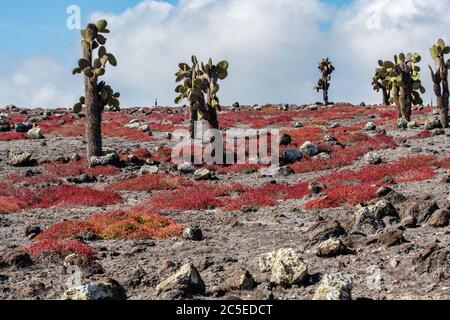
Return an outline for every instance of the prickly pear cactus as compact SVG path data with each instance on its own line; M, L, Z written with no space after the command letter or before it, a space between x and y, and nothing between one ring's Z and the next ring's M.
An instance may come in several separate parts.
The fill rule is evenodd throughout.
M388 75L387 69L383 67L383 61L379 59L378 64L379 66L375 71L372 81L373 90L377 91L378 93L381 89L383 96L383 104L385 105L389 105L390 94L392 89L392 84L387 79Z
M180 103L185 99L189 102L191 109L191 125L190 127L191 135L194 139L195 134L194 129L195 123L200 117L206 120L212 128L218 129L219 125L217 117L217 111L220 110L220 101L217 95L220 87L217 81L227 79L229 63L226 61L221 61L215 65L210 58L207 64L199 63L196 56L192 56L192 64L191 66L186 63L179 63L179 71L175 74L176 78L176 82L183 82L176 87L175 91L179 94L175 101L176 105Z
M391 88L391 97L390 102L397 104L398 118L405 118L408 122L411 121L411 110L412 106L424 103L420 95L425 93L425 89L422 85L420 78L420 68L418 64L421 60L421 56L417 53L407 53L409 54L400 53L399 55L395 55L393 61L384 61L382 67L385 68L388 75L383 83L387 86Z
M101 110L102 110L108 105L112 111L116 111L120 109L120 103L119 101L120 93L112 91L112 88L103 81L97 84L99 78L105 75L107 63L112 66L117 66L117 61L113 54L107 52L105 45L107 40L104 35L110 32L107 28L107 21L101 20L94 24L88 24L87 28L80 31L83 39L81 45L84 55L85 56L78 61L78 66L73 70L73 74L82 74L92 83L96 84L94 93L97 97ZM82 108L86 103L86 97L82 96L79 101L79 102L74 105L73 110L76 113L80 113ZM95 57L95 51L97 54Z
M435 45L430 48L430 53L432 58L435 63L436 70L435 72L431 66L429 66L434 87L434 91L437 98L437 102L438 108L440 112L440 121L443 128L449 128L448 113L449 97L448 74L448 69L450 69L450 59L445 62L445 55L450 53L450 46L446 46L444 39L439 39Z
M318 93L321 89L323 92L324 105L328 105L329 103L328 92L330 85L331 75L335 69L335 68L329 58L327 58L322 60L318 67L322 75L317 84L314 88Z

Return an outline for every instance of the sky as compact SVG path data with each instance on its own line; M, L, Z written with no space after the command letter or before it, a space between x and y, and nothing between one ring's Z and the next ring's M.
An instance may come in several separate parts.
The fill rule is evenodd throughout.
M173 105L174 76L179 62L188 61L191 54L197 54L202 61L212 57L214 61L226 59L230 61L230 75L221 85L219 96L225 105L238 101L242 104L285 103L303 104L320 100L320 95L312 89L319 76L317 66L322 57L330 57L336 68L332 78L330 98L335 101L378 103L382 96L373 91L370 84L378 59L391 59L395 53L417 51L422 55L422 76L428 92L425 96L427 102L433 95L426 64L431 64L428 48L440 37L450 42L450 0L181 0L39 0L18 0L2 3L0 14L0 105L15 104L20 106L53 108L73 105L82 93L82 78L70 74L80 55L80 36L78 30L69 30L65 24L68 18L67 9L72 4L80 7L82 24L105 17L110 23L111 32L108 36L107 49L118 57L118 68L108 69L105 79L122 95L122 106L149 106L157 98L161 105Z

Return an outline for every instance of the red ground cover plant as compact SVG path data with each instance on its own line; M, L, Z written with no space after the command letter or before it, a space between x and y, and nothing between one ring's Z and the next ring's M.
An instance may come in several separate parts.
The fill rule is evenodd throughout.
M107 240L118 239L122 240L137 239L165 239L181 235L184 226L178 224L172 219L149 211L133 208L129 210L118 210L95 214L85 220L65 221L52 226L37 236L37 240L59 240L71 238L84 231L89 231L97 235L100 239Z
M63 241L50 239L48 240L44 240L33 243L27 247L23 248L22 251L27 252L31 256L33 260L37 260L51 256L65 257L66 256L73 253L79 254L84 256L90 258L94 257L96 253L95 249L90 246L75 240Z
M450 156L448 156L444 158L439 162L439 167L443 169L450 169Z
M92 176L101 176L99 175L108 176L113 176L119 173L121 171L117 167L109 165L105 166L99 166L94 168L90 168L86 160L82 160L74 161L67 162L69 163L52 162L41 166L51 175L57 177L67 177L80 175L85 174Z
M12 132L0 132L0 141L6 141L21 140L26 138L26 137L25 133L14 132L10 131Z
M151 158L152 155L148 149L143 147L144 148L139 148L132 151L132 155L136 156L137 157L142 160L146 160Z
M57 207L61 208L79 206L107 206L122 203L123 200L119 194L110 191L98 190L91 188L66 185L55 185L47 187L34 189L22 187L16 187L3 183L4 188L0 188L0 202L4 205L0 211L0 213L8 213L18 211L24 209Z
M129 191L141 191L164 190L174 190L184 185L188 185L188 181L181 177L168 174L150 174L146 175L143 175L135 178L123 180L109 185L108 189L114 190Z
M370 200L376 197L375 192L381 186L388 185L392 182L399 183L427 180L433 178L436 173L432 166L437 166L437 161L435 157L431 155L421 155L402 158L392 163L377 165L366 166L359 170L343 170L331 173L317 180L327 186L326 196L311 201L306 204L304 208L311 209L315 209L337 207L347 204L351 205Z

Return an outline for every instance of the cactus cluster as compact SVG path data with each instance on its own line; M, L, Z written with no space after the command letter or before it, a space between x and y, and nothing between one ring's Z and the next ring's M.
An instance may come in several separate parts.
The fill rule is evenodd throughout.
M83 39L81 45L85 56L78 61L78 66L73 70L73 74L83 74L91 83L96 84L96 94L99 105L102 111L108 105L112 111L116 111L120 109L120 103L118 99L120 97L120 93L114 92L112 88L103 81L97 84L99 77L105 75L106 70L106 66L108 63L112 66L117 66L117 61L113 54L107 52L105 47L106 41L104 34L111 32L107 28L107 23L105 20L101 20L94 24L88 24L86 29L81 30L81 34ZM76 113L80 113L82 108L86 103L86 96L81 96L79 102L74 105L73 110ZM98 57L94 57L94 51L97 50Z
M396 104L397 108L397 117L406 119L407 121L411 121L411 112L412 105L418 105L424 103L420 95L425 93L425 89L422 85L420 78L420 68L417 64L421 61L421 56L417 53L407 53L409 54L400 53L399 55L395 55L393 61L379 61L380 66L386 70L387 74L386 79L382 82L383 86L391 89L391 95L390 102Z
M387 70L383 65L383 61L379 60L381 61L378 62L379 66L375 71L372 81L373 90L378 91L376 92L382 91L383 100L383 104L385 105L389 105L390 104L389 100L392 87L390 81L387 81L388 74Z
M445 55L450 53L450 46L446 46L444 39L439 39L435 45L430 48L430 52L431 56L435 63L436 71L433 71L432 67L429 66L431 73L432 80L434 85L434 91L437 98L437 103L440 113L440 119L441 123L444 128L449 128L448 113L449 98L448 75L448 69L450 69L450 59L445 62Z
M324 104L327 105L329 104L328 92L330 85L331 75L335 69L335 68L329 58L326 58L321 61L318 68L322 74L321 78L319 79L317 84L314 88L318 93L321 89L323 92L323 96Z
M183 82L176 87L175 91L179 94L175 101L176 105L180 103L185 99L189 102L191 110L191 120L190 129L191 137L195 139L195 122L202 118L206 120L211 128L218 129L219 125L217 117L217 111L220 111L220 101L217 95L220 88L218 81L223 80L228 76L228 71L229 63L226 61L221 61L215 65L210 58L207 64L199 63L196 56L192 56L192 64L191 66L186 63L179 63L179 71L175 74L176 78L176 82Z

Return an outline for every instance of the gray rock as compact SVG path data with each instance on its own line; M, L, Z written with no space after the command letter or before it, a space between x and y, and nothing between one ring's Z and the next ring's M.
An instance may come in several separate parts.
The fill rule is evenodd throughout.
M317 288L313 298L313 300L321 300L325 301L340 300L351 300L351 292L353 285L353 278L348 275L344 275L336 273L330 274L325 274L322 278L318 288Z
M160 171L159 170L158 166L152 165L146 165L142 166L139 172L139 175L152 174L156 174Z
M377 202L376 204L365 207L360 207L355 213L355 217L353 226L351 232L354 233L361 233L367 235L371 235L375 234L378 230L386 227L382 219L386 217L391 217L398 218L398 213L394 206L387 200L384 199Z
M403 118L401 118L397 120L397 128L401 129L405 129L408 128L408 124L409 124L407 120Z
M303 156L301 152L297 150L287 149L283 151L282 158L282 162L289 163L295 163L295 162L300 160Z
M178 165L177 169L180 173L185 174L190 174L194 172L195 170L195 168L193 164L186 162Z
M110 153L106 155L100 157L92 156L90 160L90 166L93 167L111 165L118 165L120 162L120 158L118 154L116 153Z
M62 297L62 300L91 300L95 301L110 300L126 300L127 298L125 289L116 281L112 279L107 279L85 285L71 288L65 291Z
M375 131L377 127L373 122L370 122L366 123L366 124L363 129L365 131Z
M364 158L365 163L369 164L370 165L375 165L380 164L382 163L382 159L380 155L378 153L374 152L369 152L371 153L366 154Z
M306 141L300 148L300 150L302 153L311 157L316 155L319 154L319 147L315 144L309 141Z
M202 241L203 239L203 234L201 229L199 228L191 228L187 227L189 228L184 229L183 233L183 237L185 240L196 241Z
M44 134L43 136L41 128L37 127L35 127L31 129L27 132L27 137L30 139L42 139L44 138Z
M300 128L304 127L303 123L299 122L296 122L294 126L296 127L294 128Z
M9 153L9 159L8 164L15 167L21 167L30 165L32 162L32 158L31 160L32 155L30 153L24 152L17 150L11 150Z
M259 257L260 272L271 272L270 282L281 286L288 287L294 285L299 285L304 283L308 277L308 267L298 256L294 249L290 248L279 249L279 250L264 254Z
M200 181L211 180L216 180L217 178L214 171L211 170L207 168L201 168L203 169L199 169L194 172L194 180Z
M180 295L185 297L188 296L198 294L202 295L205 294L205 285L197 269L193 265L189 263L184 265L173 275L156 286L156 291L158 296L165 292L173 291L177 291Z
M31 124L21 123L16 123L14 126L16 132L25 133L27 133L31 128L32 130L32 126Z

